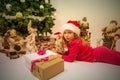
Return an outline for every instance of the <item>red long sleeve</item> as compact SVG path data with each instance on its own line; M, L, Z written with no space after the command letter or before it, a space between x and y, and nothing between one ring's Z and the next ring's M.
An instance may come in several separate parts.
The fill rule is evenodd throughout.
M77 54L79 51L79 47L78 42L73 42L69 45L68 46L68 51L65 53L67 54L62 56L62 57L65 61L72 62L76 59L77 55Z
M93 62L94 61L94 57L93 50L89 45L83 44L81 40L77 39L73 40L68 46L68 51L65 53L66 54L61 57L66 61L71 62L72 62L76 60L83 61Z

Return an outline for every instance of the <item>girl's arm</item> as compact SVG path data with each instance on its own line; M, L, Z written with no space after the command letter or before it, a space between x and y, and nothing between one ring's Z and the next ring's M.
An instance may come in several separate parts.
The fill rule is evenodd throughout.
M79 52L79 42L78 41L76 42L75 40L74 43L73 41L69 47L68 48L68 52L67 50L66 55L62 55L62 57L65 61L72 62L75 60L76 60L77 55Z

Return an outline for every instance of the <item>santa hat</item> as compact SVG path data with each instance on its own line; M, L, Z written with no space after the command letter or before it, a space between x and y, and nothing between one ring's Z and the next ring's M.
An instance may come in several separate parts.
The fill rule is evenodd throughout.
M79 35L80 33L80 31L78 21L73 21L69 20L66 24L63 25L63 29L66 30L70 30Z
M55 32L54 35L58 35L62 33L60 32Z

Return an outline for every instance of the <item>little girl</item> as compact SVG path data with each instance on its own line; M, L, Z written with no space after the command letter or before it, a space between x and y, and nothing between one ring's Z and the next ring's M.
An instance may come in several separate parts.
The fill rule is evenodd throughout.
M63 32L63 38L65 42L65 46L66 45L68 50L62 55L60 55L64 60L65 61L72 62L76 60L80 61L93 62L103 62L111 64L120 65L120 52L114 51L107 48L103 46L98 47L94 48L93 48L90 46L82 42L82 41L78 36L80 32L79 28L78 27L78 22L76 21L68 21L68 23L66 23L63 27L64 31Z

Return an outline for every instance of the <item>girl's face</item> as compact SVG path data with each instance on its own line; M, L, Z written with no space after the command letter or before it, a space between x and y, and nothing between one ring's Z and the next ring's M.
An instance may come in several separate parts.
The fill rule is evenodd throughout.
M70 42L75 38L74 35L75 35L73 31L69 30L65 30L63 34L64 37L66 41Z

